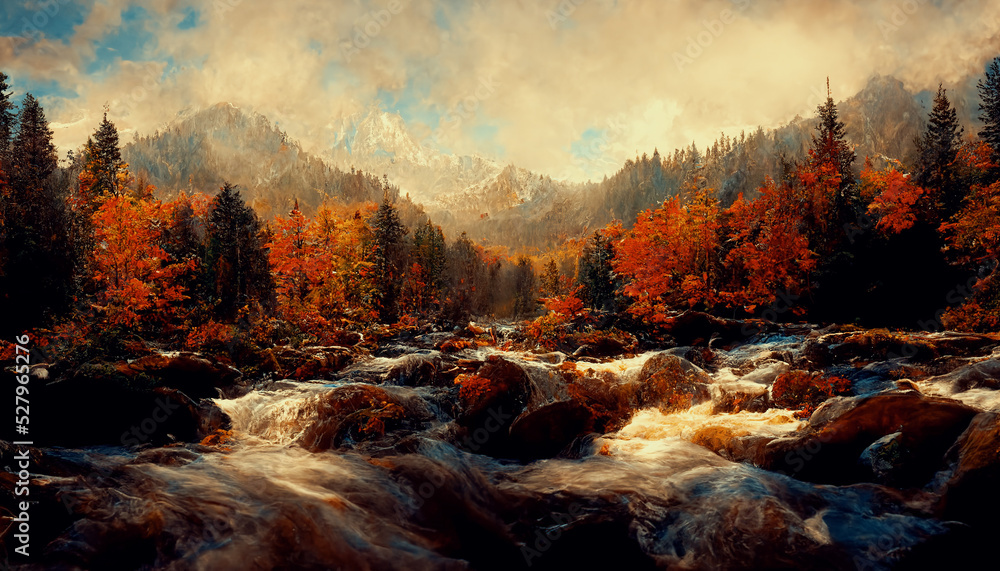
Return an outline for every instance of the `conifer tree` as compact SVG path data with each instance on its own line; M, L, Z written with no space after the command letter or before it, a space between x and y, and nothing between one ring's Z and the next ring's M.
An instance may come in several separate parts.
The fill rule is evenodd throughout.
M817 128L817 134L812 137L812 164L819 164L828 162L836 166L841 178L841 189L855 182L852 167L855 157L855 153L846 140L845 124L838 119L837 109L829 89L829 78L827 82L828 94L826 101L818 106L818 111L820 122Z
M384 323L394 323L398 315L398 301L401 283L406 265L406 258L403 239L407 232L400 220L398 212L386 194L371 223L374 241L373 270L376 288L376 294L380 320Z
M940 216L946 220L961 206L962 198L955 184L955 176L957 168L955 161L960 144L962 129L959 125L956 110L951 104L943 87L939 85L927 126L922 138L917 141L917 148L919 153L916 180L919 185L930 191L939 209L944 209Z
M981 113L980 118L985 125L979 133L979 137L991 146L995 163L1000 155L1000 56L991 61L986 68L985 77L979 80L977 85L981 100L979 108Z
M120 149L118 132L113 122L109 121L106 110L102 121L93 136L87 139L84 150L84 167L81 180L86 182L88 196L92 197L121 194L125 187L124 182L128 175L127 166L122 159Z
M15 105L10 101L9 85L7 83L8 76L0 71L0 169L5 171L9 168L11 141L13 136L16 123Z
M0 277L0 314L6 331L16 331L40 324L44 318L67 309L74 287L75 264L68 233L68 216L66 206L66 188L59 185L52 175L57 169L57 159L51 131L41 106L31 94L27 94L18 117L18 128L10 150L10 166L1 207L5 221L0 252L4 253Z
M226 182L211 204L208 220L206 257L210 289L213 293L217 314L224 319L232 319L243 306L258 303L265 309L273 308L275 287L271 273L260 221L252 209L246 205L237 187Z

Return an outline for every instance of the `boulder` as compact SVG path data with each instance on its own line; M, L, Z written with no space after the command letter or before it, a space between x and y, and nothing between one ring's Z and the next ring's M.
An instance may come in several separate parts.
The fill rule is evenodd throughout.
M579 436L590 432L594 425L594 412L578 400L553 402L523 413L514 420L509 430L509 437L511 448L520 459L531 459L548 458L556 455Z
M713 380L704 371L689 361L666 352L662 352L652 356L646 362L640 372L637 381L638 385L636 398L638 407L656 407L666 412L686 409L711 399L709 387Z
M860 461L862 453L881 438L896 432L902 433L893 440L895 449L891 456L882 455L879 459L893 462L890 468L878 468L884 473L898 475L893 484L902 487L918 487L927 483L936 470L941 468L945 453L959 435L964 431L978 410L951 399L927 396L911 391L892 391L875 395L860 397L838 397L825 402L810 418L807 427L792 436L776 439L769 443L759 461L760 467L788 474L805 481L837 485L877 481L879 475Z
M962 392L973 389L982 388L993 390L1000 389L1000 359L988 359L960 367L946 374L928 379L928 381L936 384L941 383L949 384L953 392Z
M116 366L108 364L87 364L77 369L71 377L44 384L32 385L32 397L45 404L32 417L32 438L37 445L52 446L123 445L129 446L160 445L178 441L196 442L216 429L228 426L227 416L209 399L195 400L179 389L157 385L157 379L144 374L125 375Z
M967 429L958 439L948 455L955 464L943 491L941 510L943 518L961 521L971 525L988 527L995 530L997 513L1000 508L1000 491L996 488L1000 478L1000 413L985 412L976 416L970 423Z
M527 374L520 366L499 356L490 355L474 375L461 376L455 381L460 384L459 396L460 410L456 423L465 431L462 439L466 447L472 451L491 455L516 456L516 451L512 450L509 438L509 429L515 418L524 411L531 398L531 383Z
M712 414L729 413L738 413L743 411L757 413L767 411L772 405L770 396L766 386L747 382L736 382L716 385L716 393L713 398Z
M211 357L189 352L172 352L148 355L130 362L121 362L116 365L116 369L123 375L130 378L142 375L152 378L160 385L179 389L196 398L218 397L217 388L229 386L239 381L242 375L240 371Z
M312 452L351 446L370 441L376 441L390 434L395 440L414 430L423 428L434 416L421 398L413 394L396 392L402 389L389 390L383 387L359 383L337 387L320 396L316 406L318 420L308 425L295 442Z

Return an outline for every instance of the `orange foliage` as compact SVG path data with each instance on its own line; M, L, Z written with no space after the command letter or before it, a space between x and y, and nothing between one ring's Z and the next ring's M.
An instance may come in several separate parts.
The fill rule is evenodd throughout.
M136 200L123 196L110 196L102 201L94 213L95 248L92 254L95 280L99 285L98 301L102 304L107 322L114 325L136 326L144 315L165 323L179 310L180 304L186 297L180 282L182 277L194 269L194 261L171 263L159 241L169 215L169 209L157 200Z
M772 387L772 394L775 404L784 408L797 409L796 416L800 418L805 418L811 415L815 408L826 400L834 396L849 394L851 385L849 380L837 376L825 377L818 373L796 370L782 374L775 381Z
M733 284L733 290L724 296L731 305L743 305L746 312L753 312L757 307L771 304L779 291L798 293L808 289L810 273L816 265L815 255L810 247L803 207L804 198L788 185L778 185L768 178L756 201L748 202L741 195L728 211L730 228L730 238L736 245L728 254L726 260L737 282Z
M877 228L888 233L897 234L912 227L918 221L918 214L927 209L926 205L917 206L927 194L925 189L912 183L909 176L894 168L890 168L880 171L875 170L870 160L866 160L865 167L861 174L862 193L874 197L867 210L878 217Z

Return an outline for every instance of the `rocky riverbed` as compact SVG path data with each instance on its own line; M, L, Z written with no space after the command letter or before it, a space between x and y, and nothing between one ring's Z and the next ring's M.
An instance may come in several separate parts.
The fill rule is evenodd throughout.
M33 448L0 442L0 460L9 467L26 451L30 459L31 557L15 555L16 470L7 470L0 481L0 527L9 563L19 569L629 569L678 568L908 569L957 563L989 552L1000 496L1000 341L996 336L949 333L896 333L837 327L760 327L691 314L662 339L591 335L585 344L546 350L531 346L512 328L471 326L459 331L411 333L367 345L354 338L340 347L272 347L250 374L205 355L151 351L135 359L70 367L55 363L32 368L38 417ZM806 411L776 402L774 380L793 370L847 380L843 391Z

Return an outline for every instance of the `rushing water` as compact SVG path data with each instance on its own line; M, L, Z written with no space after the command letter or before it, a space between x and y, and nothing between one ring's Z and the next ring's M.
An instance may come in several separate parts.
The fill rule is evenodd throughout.
M123 569L397 569L784 568L889 569L915 545L948 531L946 524L921 514L919 495L900 495L877 485L817 486L728 460L691 441L695 435L716 427L722 434L779 437L793 433L803 424L787 410L712 414L712 401L670 415L653 408L640 410L617 432L583 438L557 457L525 462L479 455L457 443L448 387L384 387L417 420L398 438L368 443L317 437L340 428L327 428L331 394L365 381L381 384L384 373L408 357L376 357L347 368L336 382L271 381L238 398L216 400L232 421L232 438L213 448L188 445L132 451L120 447L45 451L64 474L38 475L37 484L74 514L46 548L46 564L64 568ZM712 380L715 399L724 388L763 391L789 366L781 357L802 350L803 336L773 336L717 354ZM535 400L558 401L566 391L552 373L567 356L559 354L540 356L481 348L466 355L479 360L499 353L528 372ZM963 390L952 377L921 381L924 392L952 396L983 409L1000 409L996 390ZM652 353L600 363L577 363L577 367L632 382ZM311 446L320 440L341 446Z

